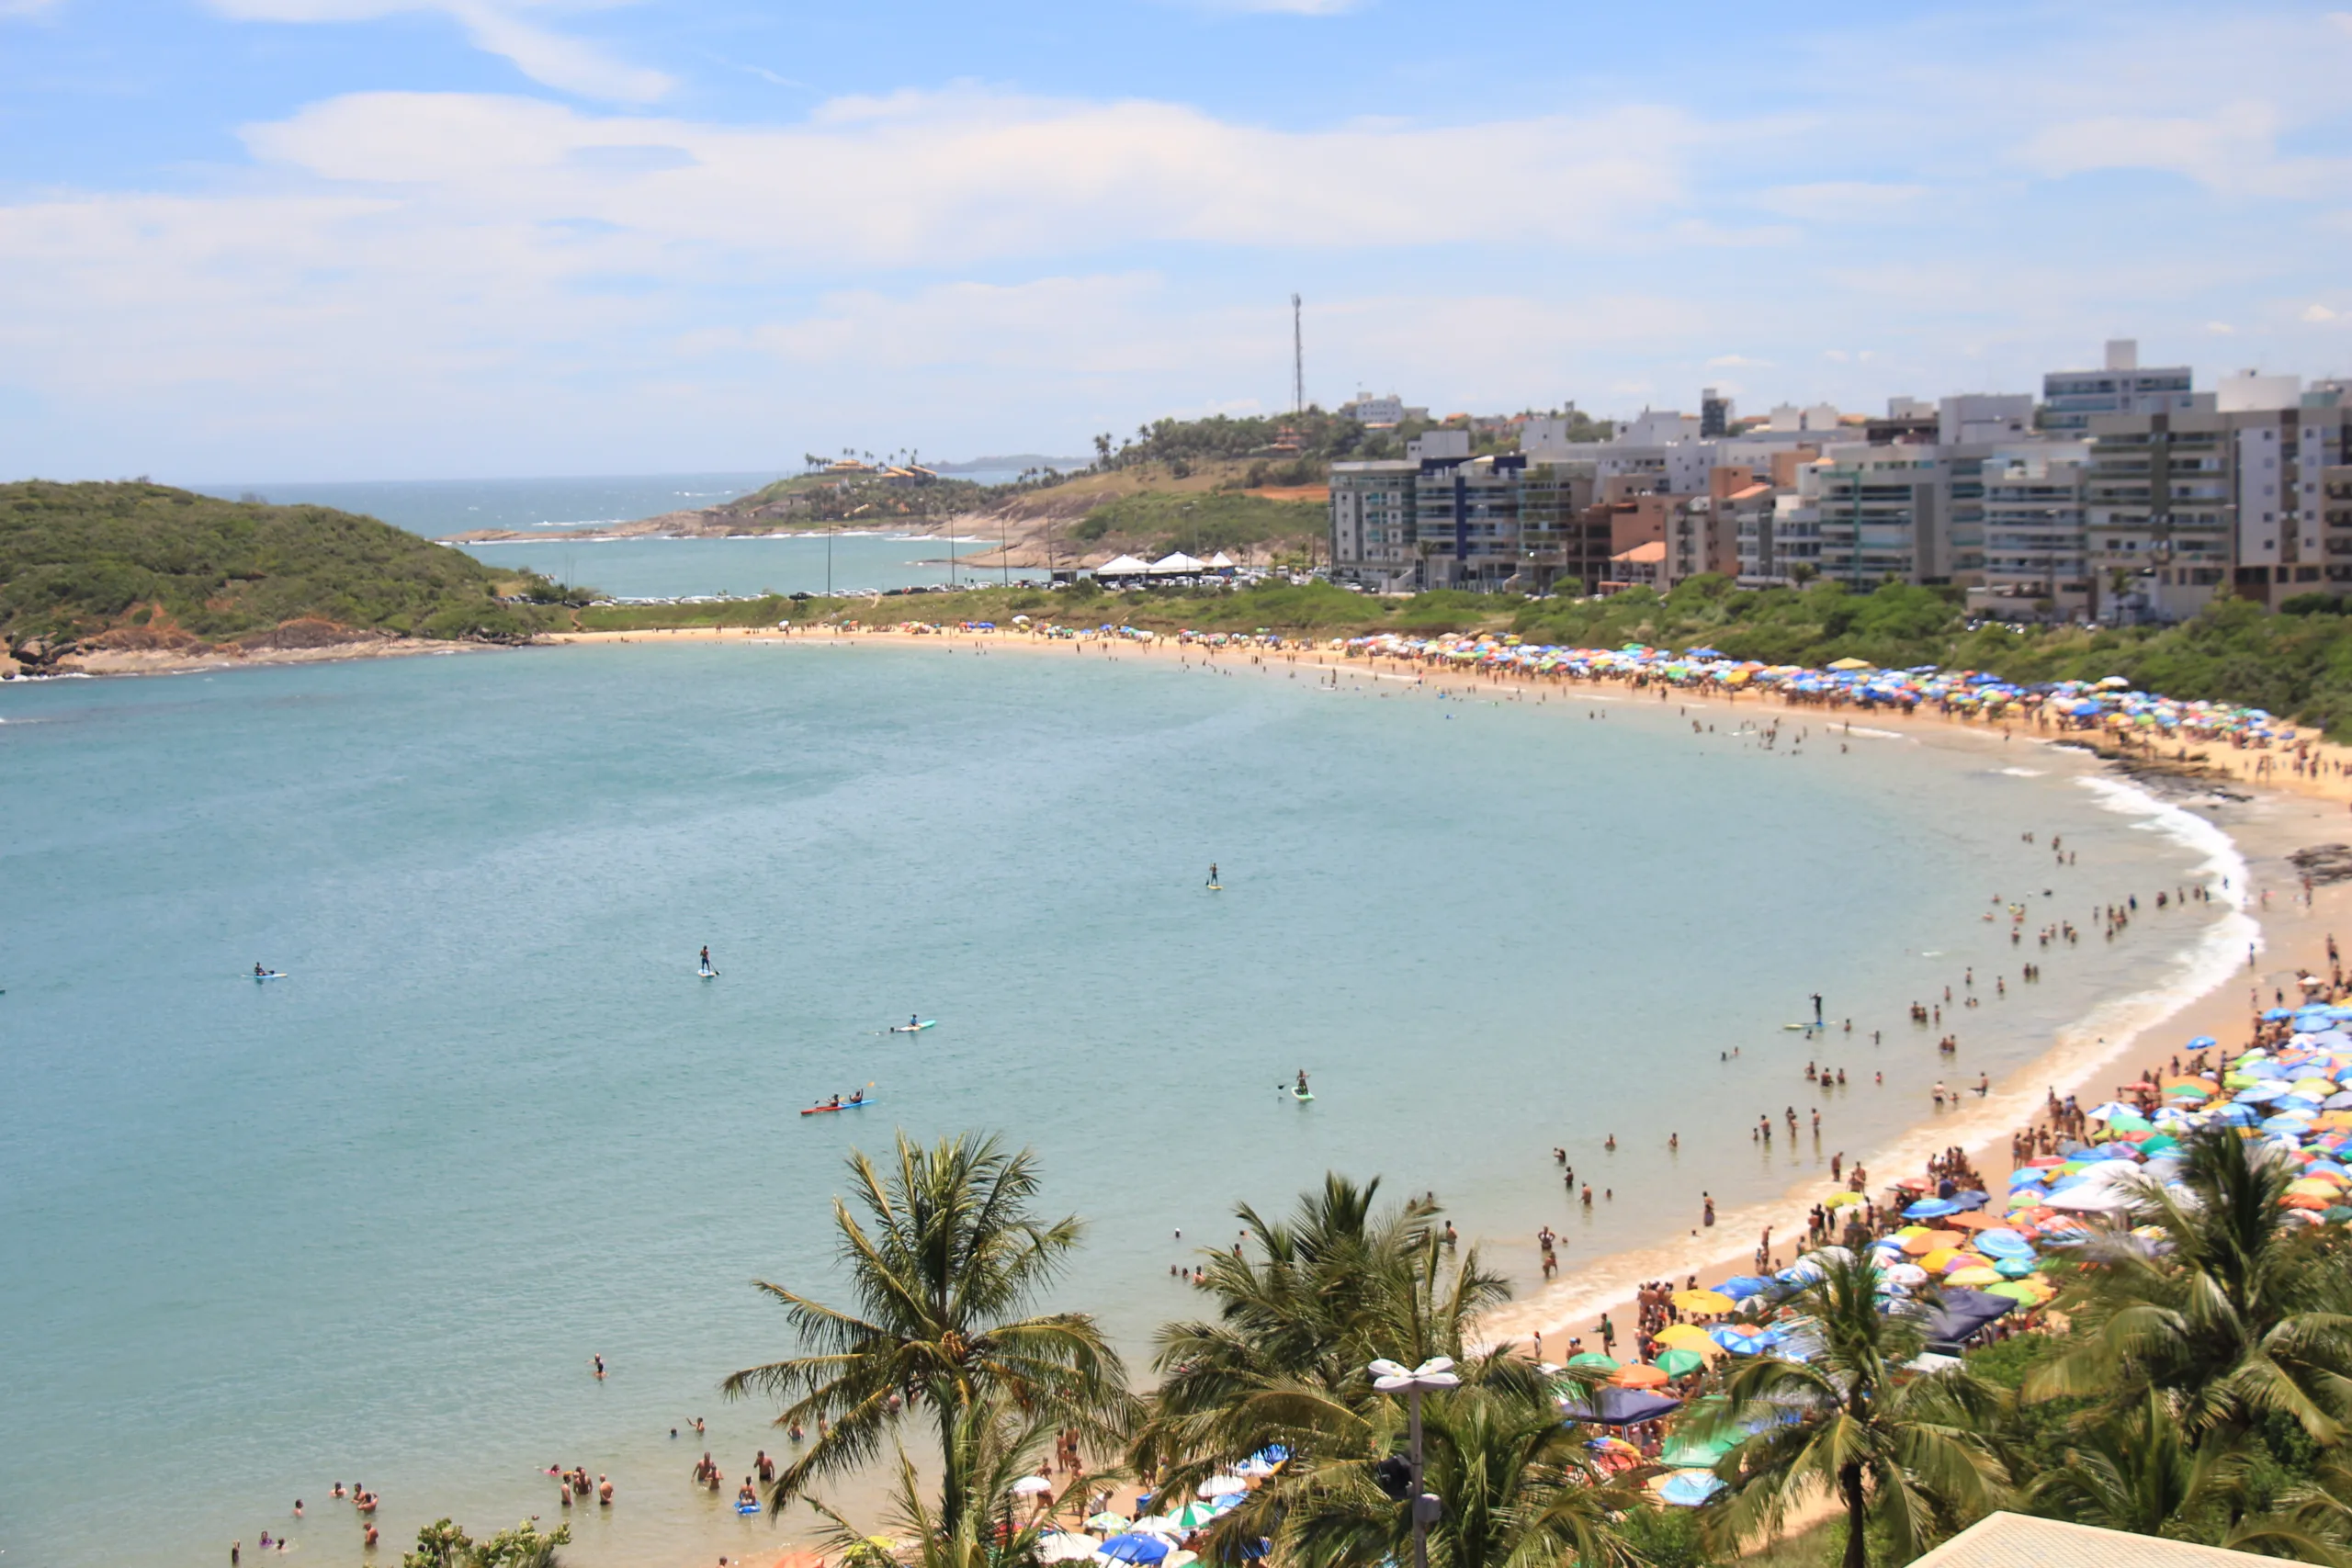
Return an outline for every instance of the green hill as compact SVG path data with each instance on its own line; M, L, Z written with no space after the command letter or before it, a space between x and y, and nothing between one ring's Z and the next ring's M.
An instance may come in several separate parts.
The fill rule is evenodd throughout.
M19 662L37 668L83 647L192 648L200 644L334 641L354 635L389 634L452 640L515 641L531 636L546 615L532 604L504 603L500 596L552 597L554 588L540 578L495 569L377 520L325 508L226 501L142 481L62 483L32 480L0 485L0 639Z

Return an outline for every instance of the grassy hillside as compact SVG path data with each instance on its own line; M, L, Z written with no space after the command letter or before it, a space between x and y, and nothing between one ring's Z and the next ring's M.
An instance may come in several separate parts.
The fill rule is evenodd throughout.
M1150 490L1108 499L1089 511L1070 531L1071 538L1082 545L1109 544L1148 550L1155 557L1178 549L1205 558L1218 550L1236 552L1261 547L1295 551L1322 538L1327 530L1328 508L1310 502L1272 500L1245 492L1208 491L1188 494L1179 491Z
M551 594L544 580L491 567L377 520L322 508L230 502L150 483L53 483L35 480L0 485L0 639L21 662L38 666L86 645L175 647L266 638L289 623L301 623L311 640L331 640L339 630L475 640L518 640L538 629L544 615L531 606L500 603L500 592Z

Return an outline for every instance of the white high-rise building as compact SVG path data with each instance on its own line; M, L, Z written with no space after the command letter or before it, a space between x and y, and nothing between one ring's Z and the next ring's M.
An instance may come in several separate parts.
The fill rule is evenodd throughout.
M2140 367L2135 340L2120 339L2108 342L2102 369L2051 371L2044 376L2041 428L2055 435L2079 435L2087 431L2092 417L2188 412L2195 406L2191 370L2188 367Z

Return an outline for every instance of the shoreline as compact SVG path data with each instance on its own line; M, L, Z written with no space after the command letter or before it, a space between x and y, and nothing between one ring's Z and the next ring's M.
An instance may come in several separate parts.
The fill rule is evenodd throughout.
M2148 987L2102 1000L1995 1085L1980 1105L1924 1115L1856 1161L1874 1172L1873 1191L1919 1171L1928 1156L1959 1146L1996 1189L2008 1178L2010 1135L2040 1120L2049 1091L2063 1097L2088 1089L2099 1099L2148 1068L2160 1071L2188 1037L2211 1033L2233 1048L2249 1032L2250 1012L2232 985L2250 976L2263 993L2292 987L2295 972L2325 972L2325 935L2338 918L2352 918L2352 885L2316 887L2311 907L2301 905L2289 852L2326 840L2331 803L2352 800L2352 780L2277 771L2256 777L2256 760L2277 752L2224 753L2220 765L2154 764L2098 752L2067 735L2011 735L1961 716L1923 709L1906 716L1871 713L1854 734L1913 741L1954 754L2063 747L2095 759L2081 776L2106 783L2109 808L2137 816L2206 852L2197 873L2213 886L2227 877L2232 896L2190 947L2151 955ZM1770 1225L1778 1253L1804 1234L1806 1212L1834 1187L1818 1172L1773 1198L1721 1212L1713 1227L1598 1256L1486 1314L1482 1345L1589 1335L1603 1314L1627 1323L1643 1280L1700 1275L1702 1283L1751 1267L1758 1232ZM1253 653L1176 642L1048 639L1034 634L811 626L805 629L720 628L553 634L538 640L552 644L697 641L845 646L871 643L962 651L961 644L1047 653L1101 648L1106 655L1241 662ZM1322 648L1263 655L1313 669L1524 702L1525 683L1477 673L1406 666L1393 671ZM1835 729L1852 716L1754 697L1674 692L1669 698L1686 707L1763 712ZM1617 705L1647 699L1620 681L1567 682L1540 690L1541 699ZM2199 805L2245 818L2223 825L2191 809ZM2352 749L2320 743L2323 757L2352 759ZM2250 970L2243 950L2251 942L2258 961Z

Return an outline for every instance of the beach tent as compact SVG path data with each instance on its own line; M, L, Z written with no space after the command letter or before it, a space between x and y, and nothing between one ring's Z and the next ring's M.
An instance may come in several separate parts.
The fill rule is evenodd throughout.
M1567 1420L1607 1426L1634 1425L1660 1418L1679 1410L1684 1403L1679 1399L1639 1390L1604 1385L1590 1393L1563 1397L1560 1405Z
M1208 569L1218 570L1232 570L1238 565L1223 552L1218 550L1207 563Z
M1148 571L1154 575L1186 575L1196 574L1207 569L1207 563L1179 551L1172 553L1149 565Z
M1132 556L1123 554L1093 570L1096 578L1110 577L1129 577L1148 574L1153 570L1148 564Z
M1961 1288L1945 1288L1939 1304L1926 1325L1929 1350L1957 1355L1965 1343L1993 1322L2013 1310L2018 1303L2003 1295Z

